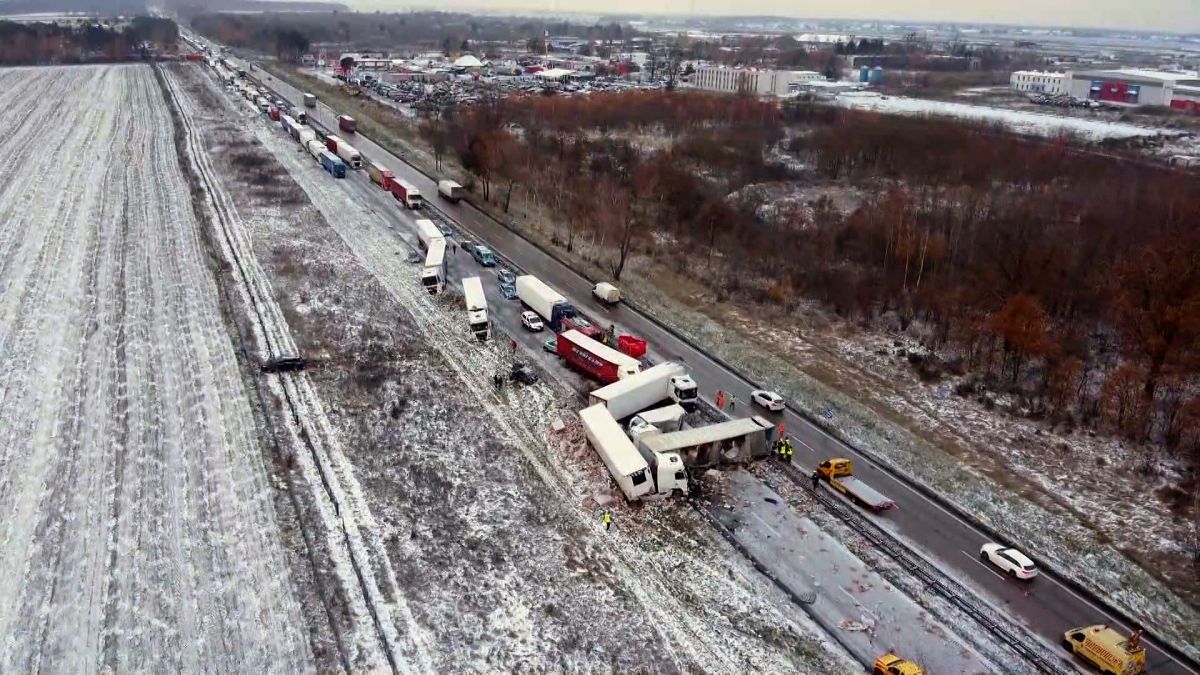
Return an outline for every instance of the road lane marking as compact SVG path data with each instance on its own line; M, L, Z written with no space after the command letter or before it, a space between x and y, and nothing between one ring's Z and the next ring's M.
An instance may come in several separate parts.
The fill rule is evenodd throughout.
M1006 577L1000 574L985 563L976 556L971 554L964 550L959 549L963 554L973 561L978 564L990 573L998 577L1003 581L1007 581Z

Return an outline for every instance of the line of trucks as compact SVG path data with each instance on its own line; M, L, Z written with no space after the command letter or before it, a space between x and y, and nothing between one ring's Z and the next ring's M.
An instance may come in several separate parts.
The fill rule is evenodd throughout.
M591 393L592 406L580 413L589 438L626 496L632 501L651 493L687 492L686 467L709 466L736 458L728 450L745 445L744 437L761 436L772 426L760 417L735 420L694 429L682 429L682 416L696 408L696 384L677 363L663 363L642 372L639 358L646 353L646 342L632 336L606 334L581 316L566 298L533 275L516 277L515 291L522 304L539 315L556 334L555 352L570 366L606 385ZM420 191L376 162L365 161L357 149L333 133L321 138L315 129L285 113L271 116L335 178L345 178L347 171L365 168L371 180L411 210L422 208ZM432 220L416 220L419 248L425 255L420 275L421 284L431 295L443 292L447 276L445 236ZM817 471L838 492L876 512L894 507L894 503L854 477L850 460L841 459L825 461ZM487 341L492 335L485 294L479 277L467 277L462 282L468 326L479 341ZM607 304L620 301L619 290L611 284L599 283L592 293ZM452 202L461 198L462 187L452 181L439 181L439 194ZM339 116L339 129L351 133L357 129L353 117ZM653 404L669 399L672 405L660 410L648 410ZM304 105L315 104L315 99L305 93ZM632 416L626 430L617 421ZM259 92L251 85L245 84L246 92ZM760 446L749 453L764 454Z

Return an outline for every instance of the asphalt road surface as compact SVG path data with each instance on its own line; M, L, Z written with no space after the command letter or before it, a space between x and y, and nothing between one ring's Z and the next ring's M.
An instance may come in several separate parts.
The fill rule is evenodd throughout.
M379 162L419 189L427 201L458 224L457 236L482 242L529 273L535 275L567 297L575 307L604 327L612 322L621 330L649 340L649 358L655 362L670 360L685 363L704 397L711 402L718 390L737 396L740 412L759 414L784 425L798 447L793 461L808 468L829 457L846 457L855 461L856 476L895 501L899 508L877 517L888 521L891 530L914 544L926 556L986 592L996 606L1051 644L1057 645L1068 628L1106 623L1128 633L1135 628L1115 618L1044 571L1032 584L1010 580L978 559L979 547L989 539L986 535L790 409L775 414L750 407L752 384L643 315L623 305L608 307L591 295L592 283L525 239L467 203L452 204L438 197L436 182L360 134L342 136L368 159ZM1196 673L1151 642L1144 640L1149 649L1146 670L1150 673ZM496 316L507 325L519 303L500 299L492 272L476 266L488 294L489 307L497 307ZM302 106L301 91L259 70L254 73L268 87L295 106ZM336 112L320 101L315 109L306 109L314 122L337 135ZM365 183L364 197L391 200L390 196L370 186L365 172L352 172L350 182ZM453 280L475 263L462 251L450 258ZM538 345L550 333L520 335L526 346ZM396 216L406 221L414 217L413 213Z

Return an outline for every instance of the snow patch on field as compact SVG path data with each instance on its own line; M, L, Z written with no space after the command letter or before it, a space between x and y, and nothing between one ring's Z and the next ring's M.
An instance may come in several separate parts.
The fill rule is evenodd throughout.
M1018 132L1045 137L1055 137L1065 134L1072 134L1094 141L1142 136L1173 135L1177 132L1112 121L1083 119L1030 111L1008 109L954 102L881 95L871 92L853 92L839 95L835 100L836 104L845 108L914 116L950 117L973 122L999 123Z

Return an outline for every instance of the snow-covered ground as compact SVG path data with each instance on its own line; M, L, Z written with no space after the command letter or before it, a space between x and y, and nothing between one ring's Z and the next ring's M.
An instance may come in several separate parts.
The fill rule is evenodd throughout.
M177 72L192 99L210 102L200 129L247 227L252 245L304 354L318 366L309 372L344 455L370 511L355 516L387 549L386 559L371 564L395 566L396 593L411 612L411 623L389 605L395 624L421 635L421 644L439 670L775 670L851 672L858 666L684 504L672 501L633 508L614 500L618 526L606 533L599 524L600 505L613 499L609 479L574 419L575 395L553 382L492 394L489 377L506 354L470 340L460 307L425 293L402 254L412 233L379 210L396 208L390 197L377 204L361 176L336 182L279 129L211 85L196 69ZM550 429L555 419L567 423L559 433Z
M127 65L0 70L0 235L0 575L0 670L8 672L181 671L296 672L313 668L306 618L294 593L256 423L218 300L219 296L174 145L174 127L150 66Z
M916 116L935 116L956 118L973 122L999 123L1021 133L1049 137L1071 134L1093 141L1115 138L1125 138L1141 136L1172 135L1178 132L1111 121L1062 116L1047 113L1008 109L954 102L893 96L882 96L874 92L850 92L839 95L835 100L837 105L848 108Z

